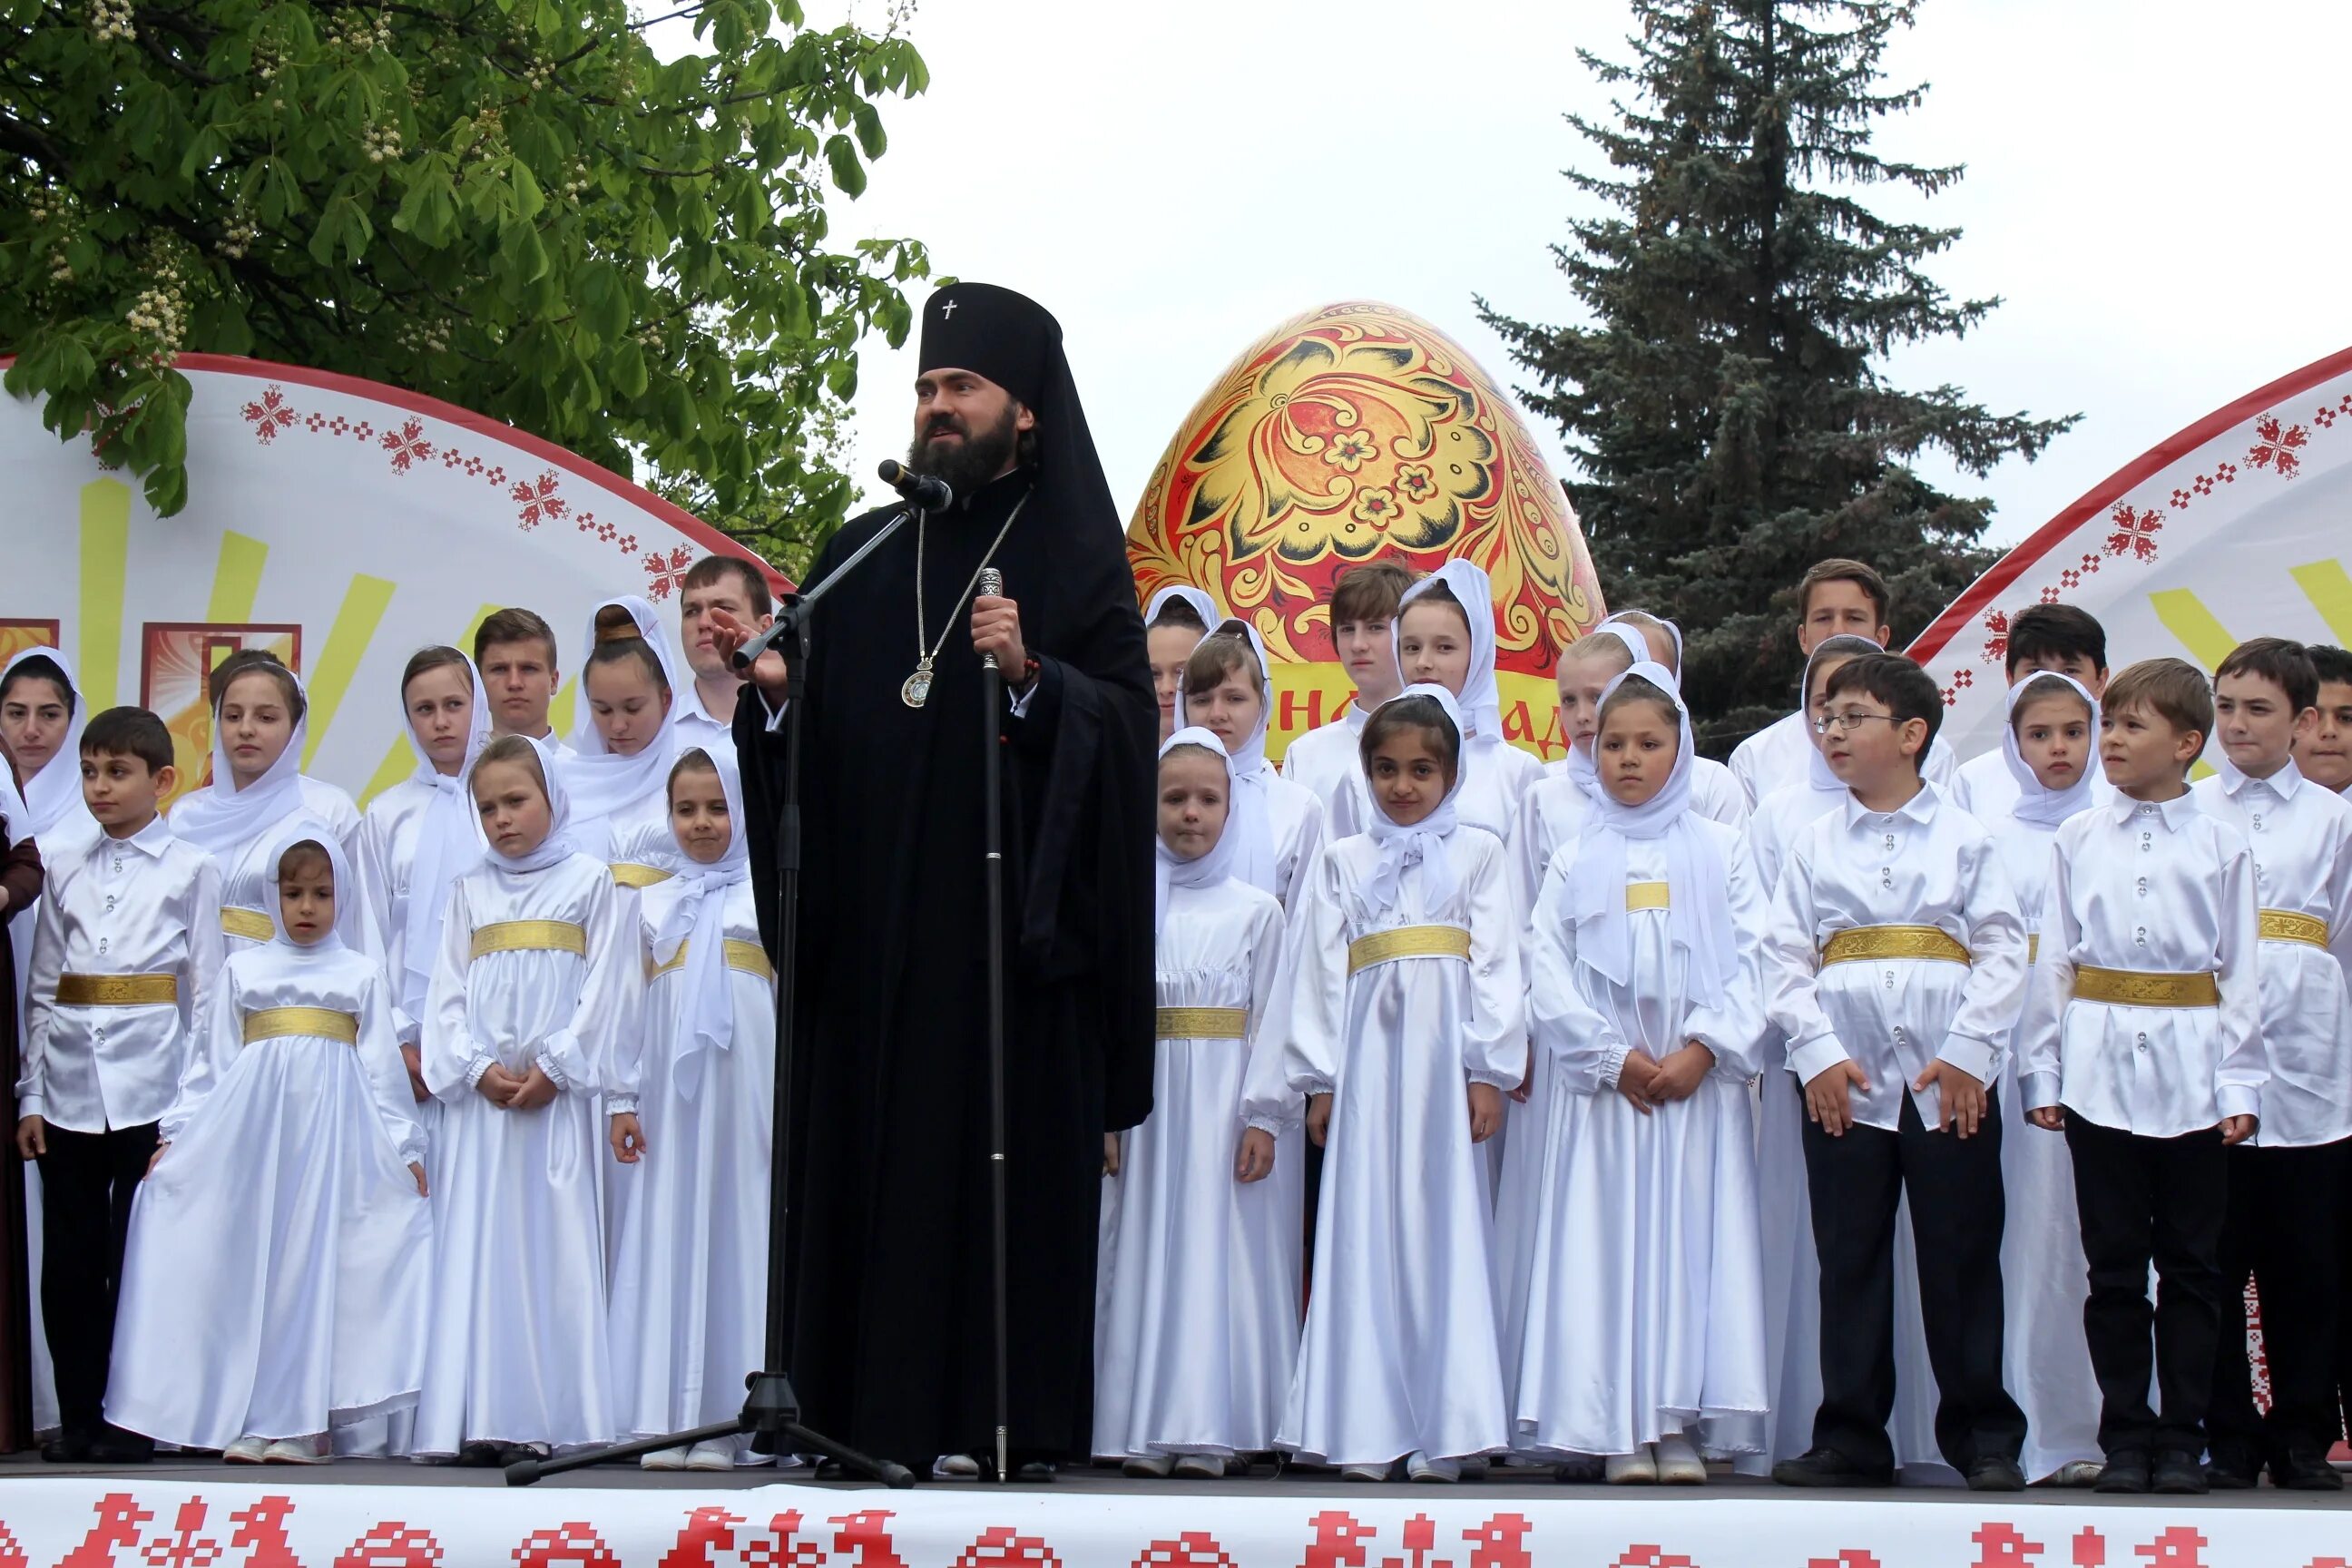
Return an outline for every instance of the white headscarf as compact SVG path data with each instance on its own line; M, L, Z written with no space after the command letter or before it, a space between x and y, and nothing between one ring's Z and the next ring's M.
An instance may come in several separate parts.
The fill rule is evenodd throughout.
M57 752L38 772L23 780L21 795L27 822L19 831L40 838L51 835L61 823L78 815L87 821L87 808L81 788L79 744L88 716L87 704L75 683L74 670L59 649L44 646L23 650L0 669L0 687L23 662L37 657L47 658L58 667L72 691L68 728Z
M1819 642L1809 655L1801 681L1799 720L1805 729L1809 748L1808 784L1814 791L1843 793L1847 786L1831 769L1821 747L1819 734L1814 730L1811 705L1815 663L1826 657L1856 658L1885 651L1870 638L1854 634L1836 634Z
M1455 802L1470 773L1471 762L1462 736L1464 719L1454 695L1440 685L1426 683L1409 686L1374 711L1412 698L1428 698L1439 706L1457 736L1456 777L1436 809L1415 824L1401 825L1389 816L1377 789L1367 784L1373 808L1366 828L1380 848L1380 858L1372 876L1363 885L1362 895L1371 913L1381 916L1396 909L1404 870L1416 863L1423 866L1431 908L1449 900L1454 889L1454 874L1444 847L1456 826Z
M1463 725L1465 755L1471 744L1491 746L1504 743L1496 668L1496 654L1492 583L1486 573L1470 562L1456 557L1409 587L1402 596L1398 616L1391 624L1391 640L1402 673L1401 629L1404 610L1436 584L1444 584L1460 605L1469 630L1471 647L1469 665L1455 706Z
M297 690L303 693L303 716L295 721L284 749L258 780L239 790L226 752L218 699L213 704L212 781L209 786L184 797L170 812L169 821L174 836L219 858L258 837L274 824L305 810L300 789L300 761L307 743L308 701L299 676L285 670ZM238 678L259 668L252 666Z
M1260 716L1251 734L1229 750L1229 770L1236 810L1222 837L1234 841L1233 874L1269 893L1280 892L1270 795L1278 773L1265 755L1272 707L1271 664L1259 634L1245 623L1236 623L1257 665L1262 700ZM1190 724L1184 689L1180 680L1177 714L1180 728L1205 728Z
M1212 886L1239 873L1234 864L1240 835L1235 832L1238 820L1251 809L1237 789L1230 787L1233 774L1232 763L1218 736L1203 727L1192 726L1177 729L1158 751L1162 760L1178 745L1198 745L1223 763L1227 769L1229 809L1227 822L1211 848L1192 860L1178 857L1155 834L1155 936L1163 928L1172 887Z
M304 818L282 827L271 843L265 862L264 900L277 946L287 955L299 958L361 946L358 924L362 900L359 885L343 849L331 832L315 818ZM329 932L313 944L294 943L285 924L278 888L281 862L294 846L308 841L323 848L331 863L335 899L334 922Z
M463 759L454 776L440 773L419 741L406 710L404 685L401 693L403 731L417 761L410 779L434 792L420 816L406 900L400 915L404 933L402 972L394 976L399 1006L411 1017L421 1018L440 945L440 935L452 882L481 860L484 845L479 816L467 781L474 763L490 737L491 724L484 683L470 657L463 664L471 687L471 707Z
M493 844L485 842L484 863L520 874L530 874L560 863L575 852L568 839L573 818L563 777L550 742L537 738L525 738L538 758L551 815L547 836L537 847L520 856L507 856ZM481 764L478 756L467 775L467 794L472 795L472 775Z
M1649 660L1650 649L1638 628L1613 621L1604 621L1587 636L1618 642L1628 653L1630 657L1629 669ZM1598 781L1595 760L1590 750L1570 742L1565 765L1566 774L1587 797L1595 799L1602 793ZM1567 722L1563 714L1563 730Z
M678 751L677 725L684 691L692 685L690 673L684 678L662 634L659 620L651 604L641 596L630 595L602 600L590 614L587 636L581 656L581 697L583 714L574 735L575 756L564 764L565 786L572 796L572 835L583 852L603 858L606 847L595 836L612 816L665 786ZM635 755L625 757L611 752L593 721L593 710L586 698L589 660L598 647L594 626L598 613L614 605L625 609L659 665L669 688L668 707L656 733Z
M1685 638L1678 624L1667 617L1642 609L1637 606L1612 613L1603 620L1602 626L1623 625L1641 637L1643 629L1625 622L1624 617L1636 614L1644 615L1660 625L1671 638L1675 652L1675 690L1679 687L1679 672L1684 661ZM1643 648L1637 658L1649 658L1651 654L1646 642L1646 637L1643 636Z
M679 986L674 1051L675 1070L681 1095L689 1101L697 1096L705 1051L730 1049L735 1027L733 995L726 973L726 908L731 889L749 881L750 849L740 781L733 760L714 757L703 748L693 748L685 754L709 756L718 774L727 805L731 836L720 859L705 865L689 856L672 822L672 837L678 848L680 869L663 890L666 897L674 894L651 940L656 963L667 963L683 942L688 950Z
M2001 743L2004 761L2021 793L2011 812L2018 820L2052 828L2093 805L2095 778L2091 754L2099 731L2100 709L2097 699L2074 679L2057 671L2039 671L2016 683L2008 693L2006 711L2011 721L2003 724ZM2013 716L2036 685L2053 681L2061 683L2088 706L2090 742L2076 781L2065 790L2053 791L2043 786L2021 753Z
M1152 595L1146 607L1143 619L1147 632L1153 627L1163 607L1171 601L1181 600L1195 611L1203 624L1203 636L1213 634L1226 616L1208 592L1192 584L1176 584L1163 587Z
M1737 970L1737 944L1727 895L1728 868L1722 852L1689 810L1696 749L1687 710L1664 666L1644 659L1613 679L1604 692L1603 702L1630 679L1639 678L1660 689L1675 708L1679 749L1665 783L1650 800L1635 806L1623 804L1604 788L1598 793L1581 837L1571 907L1577 929L1577 957L1619 986L1631 984L1633 913L1625 908L1629 839L1663 840L1670 893L1667 915L1670 940L1686 954L1685 986L1692 998L1706 1003L1719 998Z

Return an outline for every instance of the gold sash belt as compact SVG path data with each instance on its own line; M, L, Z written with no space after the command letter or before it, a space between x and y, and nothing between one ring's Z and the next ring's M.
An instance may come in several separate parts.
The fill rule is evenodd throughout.
M129 1006L176 1004L178 992L176 977L170 974L110 974L97 975L66 973L59 975L54 1002L61 1005Z
M1670 908L1670 884L1663 880L1627 883L1625 889L1625 909L1629 911Z
M2262 908L2258 919L2259 940L2300 942L2325 949L2329 942L2329 929L2325 920L2294 911Z
M1155 1013L1155 1037L1160 1039L1244 1039L1247 1037L1247 1010L1244 1008L1209 1007L1160 1007Z
M764 980L772 981L776 975L764 950L759 943L729 938L725 943L725 962L728 968L756 975ZM654 976L683 968L691 942L681 942L672 957L651 971Z
M1470 933L1462 927L1447 925L1420 925L1397 928L1356 939L1349 945L1349 972L1350 975L1367 967L1402 959L1423 957L1449 957L1467 960L1471 949Z
M675 873L658 868L636 863L623 862L611 864L610 869L614 881L621 886L640 889L653 886L670 879Z
M336 1009L298 1005L269 1008L246 1013L243 1024L243 1043L249 1046L267 1039L289 1037L323 1037L355 1047L359 1040L357 1016Z
M574 922L547 920L528 920L491 923L474 930L469 947L469 962L493 952L539 950L565 952L584 957L586 950L584 928Z
M269 917L261 911L236 906L224 906L220 912L220 926L226 935L257 942L268 942L275 937L275 928Z
M1905 959L1938 960L1969 966L1972 955L1963 944L1938 927L1922 925L1885 925L1855 928L1835 933L1822 949L1822 966L1851 962Z
M2029 967L2038 963L2039 938L2037 933L2028 935Z
M2216 976L2209 972L2177 973L2128 971L2082 965L2075 970L2073 994L2076 999L2112 1005L2188 1008L2218 1006L2220 999Z

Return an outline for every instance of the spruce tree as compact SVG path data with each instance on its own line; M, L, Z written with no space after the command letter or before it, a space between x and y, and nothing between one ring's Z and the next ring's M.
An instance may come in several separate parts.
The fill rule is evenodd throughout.
M1964 171L1885 161L1870 150L1874 122L1918 104L1926 87L1888 89L1881 62L1893 30L1913 20L1912 0L1635 0L1632 64L1579 56L1615 92L1615 122L1565 117L1607 159L1607 174L1568 171L1573 187L1604 205L1552 251L1590 324L1538 326L1477 306L1537 384L1521 395L1560 426L1583 472L1568 484L1609 601L1673 616L1688 633L1685 681L1703 749L1718 755L1791 705L1798 668L1792 585L1813 561L1836 554L1869 561L1895 589L1897 647L1993 559L1980 545L1990 501L1943 494L1910 467L1920 452L1937 447L1979 478L2011 452L2032 458L2075 420L1993 415L1952 385L1907 392L1886 382L1880 365L1891 347L1968 331L2000 300L1954 301L1922 270L1960 231L1881 219L1855 199L1857 189L1894 184L1933 196Z

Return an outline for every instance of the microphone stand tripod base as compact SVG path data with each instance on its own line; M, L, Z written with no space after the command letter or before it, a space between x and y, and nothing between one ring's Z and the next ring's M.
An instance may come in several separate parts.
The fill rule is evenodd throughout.
M751 1435L756 1452L782 1455L803 1454L836 1461L847 1469L893 1489L913 1488L917 1479L906 1467L853 1450L799 1424L798 1401L788 1378L782 1373L754 1373L746 1380L751 1393L736 1420L551 1458L520 1461L504 1469L509 1487L526 1487L547 1476L612 1460L625 1460L655 1452L740 1435Z

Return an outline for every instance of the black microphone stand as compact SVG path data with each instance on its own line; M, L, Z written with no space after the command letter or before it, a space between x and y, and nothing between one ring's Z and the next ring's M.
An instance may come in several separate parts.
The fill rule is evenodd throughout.
M776 825L777 918L775 1034L764 1367L747 1375L748 1399L734 1420L667 1435L614 1445L557 1458L520 1461L504 1470L509 1486L528 1486L548 1475L740 1434L751 1435L755 1452L824 1458L891 1488L912 1488L916 1477L903 1465L865 1455L801 1424L799 1401L788 1375L788 1217L793 1120L794 1010L802 841L799 785L805 688L806 617L818 602L913 514L910 508L891 520L814 590L783 597L772 628L734 655L736 668L745 668L772 647L782 655L786 665L785 763Z
M1003 900L1001 836L1003 674L992 653L982 655L985 891L987 909L989 1060L991 1098L993 1332L996 1478L1001 1484L1013 1480L1009 1454L1008 1254L1008 1199L1005 1136ZM1002 575L994 567L982 566L976 577L979 595L1002 596Z

